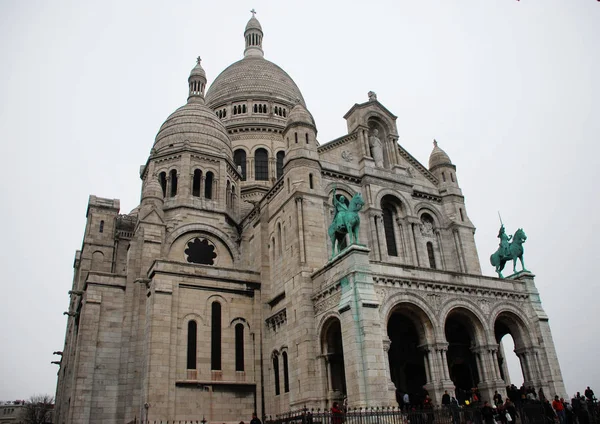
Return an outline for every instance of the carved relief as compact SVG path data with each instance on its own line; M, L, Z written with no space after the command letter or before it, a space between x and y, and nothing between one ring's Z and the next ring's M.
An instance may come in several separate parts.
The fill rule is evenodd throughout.
M480 299L479 302L479 306L485 315L488 315L490 311L490 302L486 299Z
M352 162L353 158L353 153L349 151L344 150L343 152L342 150L341 157L347 162Z
M386 299L387 295L387 289L385 288L379 287L375 287L375 292L380 302L382 302Z
M427 215L423 215L421 218L421 222L420 228L422 236L426 237L430 237L433 238L434 236L434 224L432 219Z
M427 300L430 305L432 305L435 310L439 310L442 303L442 296L438 294L432 293L427 295Z
M314 305L315 314L319 314L325 312L334 308L338 306L341 296L341 292L337 292L331 296L326 298L322 301Z

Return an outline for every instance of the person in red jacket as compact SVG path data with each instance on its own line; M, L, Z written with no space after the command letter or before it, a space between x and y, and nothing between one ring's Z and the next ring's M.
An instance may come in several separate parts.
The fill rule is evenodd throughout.
M565 424L565 410L563 402L560 400L558 395L556 395L555 398L552 403L552 407L556 413L559 419L560 423L561 424Z
M331 410L332 424L342 424L343 420L343 413L339 406L337 402L334 402L332 408L331 406Z

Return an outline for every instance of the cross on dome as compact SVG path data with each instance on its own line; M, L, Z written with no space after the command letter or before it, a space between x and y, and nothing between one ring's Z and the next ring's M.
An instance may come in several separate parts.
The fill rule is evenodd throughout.
M199 55L197 58L197 64L200 64L201 62L201 58Z
M256 13L257 13L254 8L249 11L253 14L253 16L254 18Z

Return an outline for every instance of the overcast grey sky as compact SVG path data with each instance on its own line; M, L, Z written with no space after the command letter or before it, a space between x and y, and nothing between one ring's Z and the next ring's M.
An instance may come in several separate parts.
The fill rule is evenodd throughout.
M210 84L227 65L243 57L243 30L253 7L263 27L265 57L283 67L297 83L317 124L321 144L347 133L343 116L354 103L366 102L369 89L396 116L401 144L426 166L434 137L457 166L457 174L466 199L467 212L477 228L476 239L484 274L494 275L488 256L497 248L498 209L510 234L522 226L528 236L525 255L526 266L533 272L550 322L567 390L571 394L590 385L600 394L598 283L599 174L600 94L600 2L593 0L499 0L275 1L60 1L0 0L0 125L4 168L0 192L4 207L0 208L0 220L6 227L0 249L2 280L0 303L1 343L0 400L22 399L36 393L54 393L57 369L51 352L62 350L75 250L81 248L88 194L121 199L121 213L127 213L138 204L140 193L139 166L145 162L158 129L168 115L187 100L187 78L199 54Z

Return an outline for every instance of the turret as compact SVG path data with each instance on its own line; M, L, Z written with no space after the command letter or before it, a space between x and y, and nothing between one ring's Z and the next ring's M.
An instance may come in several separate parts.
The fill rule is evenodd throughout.
M459 188L456 173L456 166L451 161L447 153L438 146L438 143L435 139L433 142L434 146L429 159L429 171L435 175L440 184L440 188L447 188L452 187Z
M320 187L320 166L316 140L317 130L313 117L303 105L299 103L291 109L288 117L287 124L282 134L287 148L287 152L284 162L284 176L287 180L287 184L291 184L296 188L301 188L308 191ZM315 172L310 172L312 168Z

